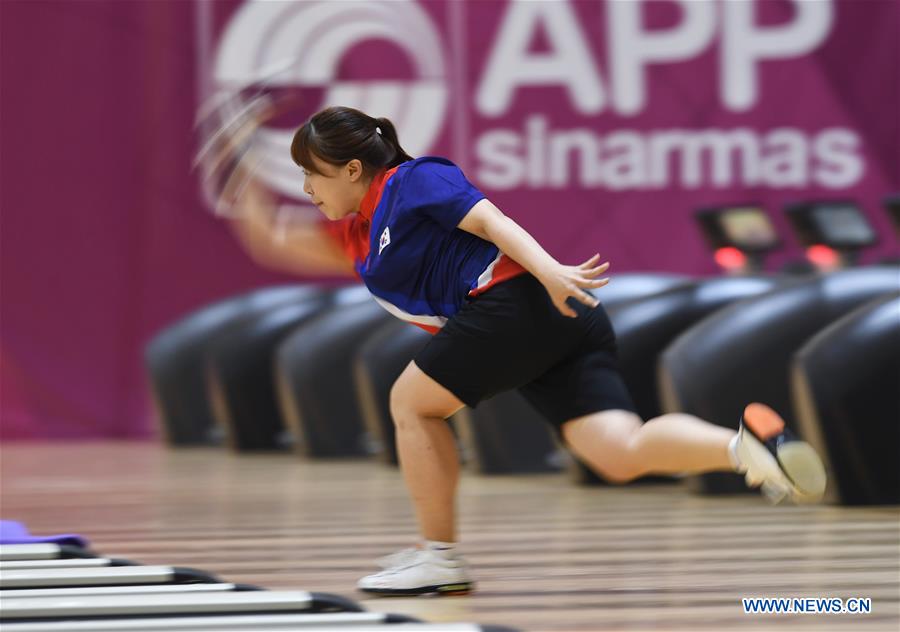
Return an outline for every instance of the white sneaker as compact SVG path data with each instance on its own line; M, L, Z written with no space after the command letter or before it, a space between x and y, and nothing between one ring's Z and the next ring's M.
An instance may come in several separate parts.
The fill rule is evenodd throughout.
M396 566L407 565L412 561L415 556L421 549L416 547L410 547L377 559L376 564L379 568L388 569Z
M760 487L764 495L774 504L787 497L798 503L818 502L822 498L826 484L825 470L820 458L809 444L796 438L785 425L783 419L773 410L764 404L753 403L747 406L740 421L738 433L729 447L738 472L744 473L747 484L751 487Z
M394 565L380 572L362 578L358 583L358 589L364 592L382 595L416 595L434 593L445 595L454 595L465 594L474 589L474 583L471 579L466 561L459 555L447 558L438 553L425 549L406 549L378 561L393 560Z

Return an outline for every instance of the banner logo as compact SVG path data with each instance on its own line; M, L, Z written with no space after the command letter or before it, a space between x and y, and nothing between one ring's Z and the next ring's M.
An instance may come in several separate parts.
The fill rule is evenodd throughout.
M414 155L427 152L440 134L447 107L446 67L441 34L422 7L413 0L368 0L364 2L303 1L277 2L250 0L241 6L226 26L218 45L214 68L214 80L217 91L231 93L253 84L263 84L269 87L311 88L309 94L318 96L317 101L309 104L307 116L333 104L354 107L376 117L388 117L394 122L405 149ZM355 46L371 40L386 41L403 52L415 77L408 81L371 78L346 80L338 77L339 67L347 52ZM259 174L276 191L295 198L299 192L298 170L291 160L289 149L294 130L263 128L255 140L260 157Z

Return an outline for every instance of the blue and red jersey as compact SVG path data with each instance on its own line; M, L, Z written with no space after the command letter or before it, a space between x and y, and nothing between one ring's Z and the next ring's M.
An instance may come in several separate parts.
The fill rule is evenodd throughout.
M471 298L495 284L526 272L520 265L499 251L495 245L456 227L476 203L486 196L470 183L455 164L445 158L428 156L409 161L375 176L357 214L332 222L324 222L323 226L354 262L354 268L377 302L394 315L435 333Z

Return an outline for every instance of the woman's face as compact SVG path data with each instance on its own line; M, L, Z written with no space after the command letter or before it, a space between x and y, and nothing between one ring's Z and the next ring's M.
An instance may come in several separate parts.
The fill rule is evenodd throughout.
M369 183L363 178L362 164L357 158L342 166L331 165L312 156L317 172L303 171L305 177L303 189L324 215L332 220L340 219L354 212L358 212L363 198L368 190Z

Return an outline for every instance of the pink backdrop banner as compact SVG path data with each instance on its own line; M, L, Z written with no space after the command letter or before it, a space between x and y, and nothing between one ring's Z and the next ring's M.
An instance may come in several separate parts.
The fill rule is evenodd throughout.
M0 137L2 144L0 283L0 437L151 437L153 431L142 362L142 347L159 329L208 302L287 278L255 268L221 224L205 212L190 162L197 145L192 126L197 109L206 99L262 81L274 89L288 87L304 97L292 119L272 126L259 138L267 181L299 213L312 213L300 196L301 178L286 154L292 126L325 105L347 104L396 121L405 148L414 155L441 154L459 162L470 179L560 258L573 263L599 250L618 271L656 270L707 275L716 269L693 221L693 210L710 205L755 202L766 208L787 245L767 262L770 270L802 255L780 213L785 203L807 198L857 200L882 241L862 262L896 252L897 241L879 204L883 196L900 188L900 3L889 0L814 2L566 2L450 1L368 2L38 2L2 1Z

